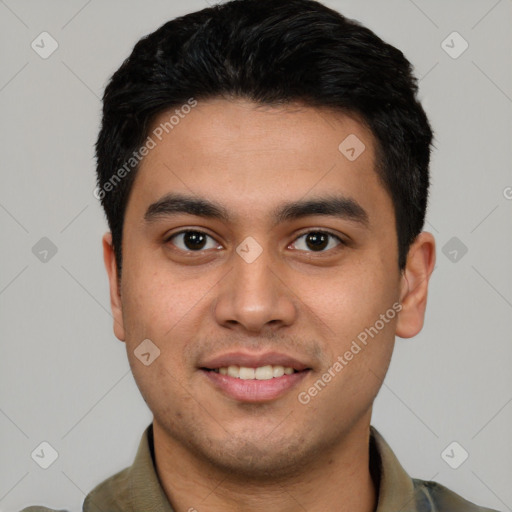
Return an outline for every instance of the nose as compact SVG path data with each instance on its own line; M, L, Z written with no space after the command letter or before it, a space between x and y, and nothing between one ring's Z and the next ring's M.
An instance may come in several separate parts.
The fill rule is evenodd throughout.
M263 249L260 255L253 261L249 258L244 258L234 251L232 257L233 268L219 284L218 295L214 308L214 312L217 322L221 325L229 327L238 326L250 332L256 333L269 329L276 330L284 326L288 326L294 323L297 313L296 303L293 292L284 275L278 263L269 250Z

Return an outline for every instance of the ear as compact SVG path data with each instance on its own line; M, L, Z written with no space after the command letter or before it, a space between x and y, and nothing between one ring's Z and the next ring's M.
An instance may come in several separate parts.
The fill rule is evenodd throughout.
M108 275L110 291L110 296L111 308L114 320L114 333L117 338L122 341L125 341L125 335L122 311L122 305L120 293L120 284L118 280L118 274L114 251L112 243L112 234L108 232L102 237L104 263Z
M400 301L403 309L399 312L396 330L397 336L404 338L409 338L414 336L420 332L423 326L427 300L427 296L429 280L435 265L435 241L433 235L427 232L421 232L410 247L405 268L402 273L401 280L401 290Z

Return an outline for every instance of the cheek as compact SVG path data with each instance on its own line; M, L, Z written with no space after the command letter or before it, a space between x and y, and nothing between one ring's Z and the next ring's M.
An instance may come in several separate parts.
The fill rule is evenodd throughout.
M399 295L398 280L398 273L396 277L377 260L374 262L340 267L339 271L322 280L317 276L301 280L301 295L304 301L330 329L330 335L344 339L355 337L362 330L374 324L387 310L393 306Z
M191 397L184 386L180 383L184 380L183 376L179 374L179 365L176 364L171 354L164 349L161 353L151 364L147 366L143 364L134 356L129 357L131 369L138 388L141 394L151 411L156 412L160 415L164 415L167 421L173 422L181 415L180 411L189 404Z
M186 373L190 367L190 356L187 360L187 345L196 338L199 326L208 313L207 309L210 296L204 292L212 288L215 279L211 282L204 277L185 278L177 273L171 272L165 263L153 264L149 262L142 268L130 269L126 272L123 293L123 312L126 334L126 346L132 367L138 370L138 376L142 379L147 379L143 369L138 367L142 364L136 358L135 352L142 341L148 339L157 346L160 353L155 363L163 366L160 378L172 385L172 377L176 376L180 380L187 377ZM153 385L159 383L153 380Z
M143 397L151 409L177 405L184 398L180 384L185 378L186 366L184 359L185 346L192 336L193 332L189 325L196 313L198 297L191 286L178 280L168 272L157 271L153 268L150 272L141 268L137 270L131 269L125 274L126 280L123 292L123 314L125 321L127 354L134 377ZM144 358L141 354L150 352L149 358ZM144 268L152 268L149 262Z
M197 301L199 293L194 290L193 283L188 283L181 280L166 269L158 268L148 260L144 268L135 269L127 272L125 286L123 290L123 307L128 326L127 336L131 338L142 335L149 337L153 336L157 340L162 342L171 334L174 327L182 320Z

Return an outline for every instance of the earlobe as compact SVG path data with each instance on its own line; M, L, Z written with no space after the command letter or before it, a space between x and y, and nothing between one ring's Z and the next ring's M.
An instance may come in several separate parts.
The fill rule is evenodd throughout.
M410 247L405 268L402 274L401 281L400 299L402 307L398 317L396 332L397 336L404 338L409 338L418 334L421 330L423 326L427 300L429 280L435 265L435 241L433 235L427 232L421 232Z
M120 293L120 284L118 280L118 276L116 260L112 242L112 233L106 232L102 239L104 264L108 275L109 283L111 308L114 321L114 333L117 338L122 341L125 341L125 335L122 311L122 305Z

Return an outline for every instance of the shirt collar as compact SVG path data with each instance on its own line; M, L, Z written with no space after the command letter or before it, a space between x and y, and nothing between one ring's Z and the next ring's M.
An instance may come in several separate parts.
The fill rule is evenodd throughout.
M382 436L374 427L370 425L370 462L378 490L378 503L375 512L417 512L415 491L413 481L401 465L393 452ZM149 510L156 512L174 512L164 492L155 469L154 451L152 423L144 430L133 465L128 469L127 480L128 491L131 499L131 507L134 511Z
M401 465L394 453L382 436L373 426L370 426L370 463L374 468L380 479L378 494L378 503L375 512L399 512L403 511L412 512L417 512L415 487L413 481Z
M134 511L150 510L153 512L174 512L164 492L155 468L153 433L153 424L151 423L145 430L141 439L134 462L130 469L129 482L131 499L132 501L131 506Z

